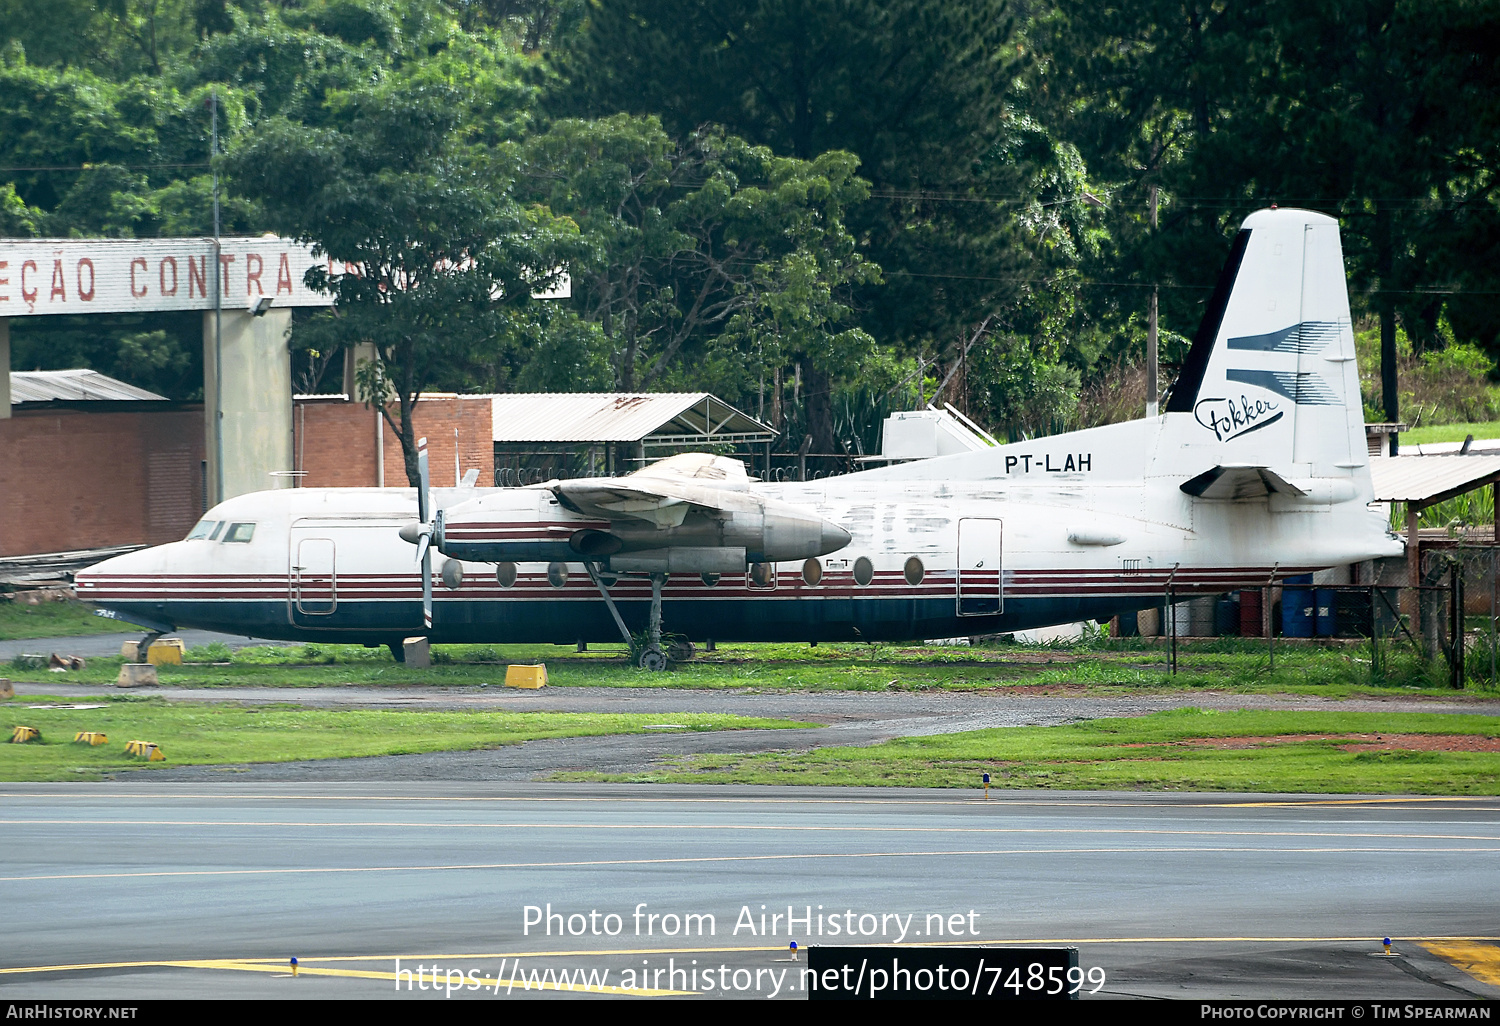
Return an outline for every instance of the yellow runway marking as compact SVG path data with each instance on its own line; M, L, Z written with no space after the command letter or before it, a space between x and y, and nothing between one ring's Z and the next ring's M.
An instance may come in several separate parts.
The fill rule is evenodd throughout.
M1480 940L1495 941L1497 938L1454 938L1425 940L1418 941L1424 948L1454 965L1479 981L1500 988L1500 948L1493 944L1471 943Z
M131 826L155 828L179 826L348 828L445 829L542 829L557 830L746 831L840 833L923 833L1119 835L1360 838L1485 841L1500 842L1500 834L1481 835L1363 831L1228 830L1132 828L879 826L752 824L484 822L311 821L49 819L0 819L0 826L49 825L90 826Z
M323 963L374 962L409 963L409 968L436 962L655 955L737 954L785 951L782 945L766 946L722 946L606 949L480 953L325 956L299 958L300 974L350 977L395 981L395 971L324 968ZM1378 939L1363 936L1182 936L1178 937L1016 938L953 939L945 942L953 946L1071 946L1133 944L1360 943L1378 946ZM239 959L173 959L65 964L0 968L0 975L20 975L55 972L155 968L221 969L285 974L288 962L281 958L243 958ZM1419 944L1488 982L1500 983L1500 974L1487 978L1467 966L1476 965L1493 974L1500 968L1500 948L1489 946L1500 941L1500 936L1426 936L1399 939ZM625 990L620 993L643 995L686 992ZM867 946L901 948L896 944L873 944ZM492 987L495 977L487 977L486 985Z
M203 960L172 960L84 964L0 969L0 974L18 974L48 972L132 968L168 968L201 969L270 973L290 977L286 960L230 959L207 959ZM479 988L498 993L498 988L508 988L508 993L536 990L649 997L691 995L697 992L646 988L635 989L609 985L587 986L582 984L570 985L544 980L524 983L518 971L514 982L505 978L477 977ZM396 971L362 970L312 967L299 958L299 975L368 979L398 983ZM474 979L464 977L463 985L454 991L467 990ZM363 962L395 959L363 958ZM446 956L424 956L430 958L441 958ZM428 989L439 989L436 984Z
M1360 853L1383 854L1444 854L1500 852L1500 847L1391 847L1387 846L1290 848L1209 846L1193 847L1140 847L1060 848L1028 848L972 850L889 852L833 852L766 855L738 855L645 859L622 859L474 864L469 863L404 866L340 867L302 867L210 870L171 870L105 873L52 874L0 877L0 882L101 879L168 878L313 874L489 870L704 864L746 862L802 861L821 859L854 859L1036 855L1174 853L1197 854L1225 853L1242 854L1343 854Z

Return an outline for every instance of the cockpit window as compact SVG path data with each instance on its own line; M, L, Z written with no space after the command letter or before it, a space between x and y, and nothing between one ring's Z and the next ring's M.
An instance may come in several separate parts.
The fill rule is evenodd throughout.
M235 523L230 525L223 538L224 543L247 543L252 540L256 524L252 523Z
M204 519L199 521L190 533L185 540L194 540L208 538L212 538L213 534L216 534L220 526L221 522Z
M209 540L214 540L218 538L221 528L228 522L220 522L215 525L212 532L209 536Z

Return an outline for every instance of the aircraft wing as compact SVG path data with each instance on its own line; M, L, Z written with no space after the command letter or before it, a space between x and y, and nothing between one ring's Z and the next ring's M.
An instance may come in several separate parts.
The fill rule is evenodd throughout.
M1217 466L1181 484L1180 489L1187 494L1210 500L1251 501L1264 498L1273 492L1298 497L1305 495L1304 490L1290 483L1267 467L1249 465L1232 464Z
M631 519L643 521L659 529L680 527L689 512L758 512L762 505L749 493L749 480L743 464L738 460L702 453L685 453L665 459L621 478L564 480L551 486L561 504L582 515L612 520Z

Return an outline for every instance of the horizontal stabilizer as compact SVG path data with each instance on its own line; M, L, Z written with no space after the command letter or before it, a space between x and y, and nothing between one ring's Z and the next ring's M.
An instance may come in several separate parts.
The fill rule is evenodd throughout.
M1219 465L1183 483L1180 487L1183 492L1196 497L1213 500L1250 501L1264 498L1273 492L1295 497L1305 495L1303 490L1291 484L1274 472L1264 466L1234 465Z

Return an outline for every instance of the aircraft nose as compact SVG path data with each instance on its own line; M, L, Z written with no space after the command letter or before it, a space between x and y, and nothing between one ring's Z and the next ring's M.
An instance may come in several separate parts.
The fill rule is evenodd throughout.
M835 524L825 521L822 525L819 554L824 554L836 551L847 545L851 540L850 532Z

